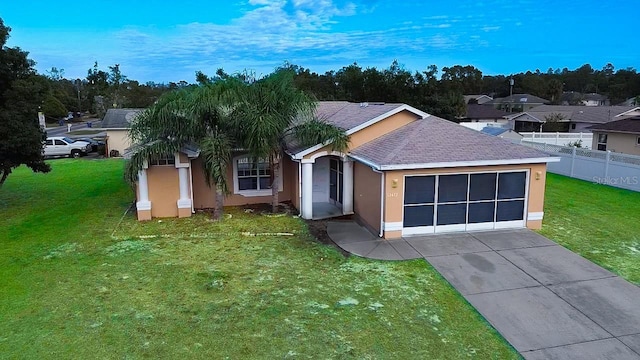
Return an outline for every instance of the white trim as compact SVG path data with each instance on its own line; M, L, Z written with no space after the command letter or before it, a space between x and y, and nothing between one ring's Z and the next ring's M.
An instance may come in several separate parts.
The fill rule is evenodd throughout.
M384 231L402 231L403 229L403 222L401 221L399 222L383 222Z
M496 222L494 228L497 229L506 229L521 228L525 228L526 226L526 221L524 220L516 220L514 221L506 221Z
M151 202L149 201L138 201L136 204L136 210L138 211L151 210Z
M619 114L614 116L615 117L619 117L624 116L629 113L637 111L640 111L640 107L636 107L629 110L623 112Z
M314 162L317 158L327 156L333 156L340 157L344 162L347 158L347 155L341 152L334 151L328 152L330 151L324 151L319 153L315 154L308 159L304 159L301 161L305 162L305 160L309 161L310 160Z
M527 112L523 112L516 115L514 115L510 117L508 116L506 117L509 121L514 120L514 121L518 118L525 115L530 117L538 121L538 123L544 123L546 122L539 119L531 114ZM529 122L535 122L533 121L526 121ZM522 121L521 119L520 121Z
M419 227L411 227L403 228L402 231L402 235L405 236L417 235L434 234L435 232L435 227L433 226L421 226Z
M409 111L419 116L423 119L428 117L432 115L417 109L409 105L404 104L383 114L365 122L353 128L347 130L346 133L347 135L351 135L356 132L361 130L402 111ZM305 156L318 150L325 146L329 145L330 143L328 140L327 142L321 143L292 155L292 159L301 159Z
M272 196L272 189L250 190L238 190L239 188L237 169L237 160L243 158L249 157L249 154L244 154L236 156L232 159L233 183L233 194L242 196L249 197ZM279 169L279 176L281 181L279 182L278 191L281 192L283 191L282 171L283 165L281 162Z
M302 185L301 208L301 214L302 218L307 219L313 219L313 163L303 163L302 166Z
M191 209L192 205L192 203L191 199L179 199L177 202L177 207L180 209L184 209L186 208Z
M189 185L190 199L194 199L193 194L194 190L193 189L193 181L192 168L191 164L192 160L190 158L189 161ZM191 205L191 210L192 214L195 214L194 203L192 200Z
M461 232L466 231L466 224L459 224L441 225L437 225L437 224L433 227L435 227L435 233L459 232Z
M529 221L533 221L542 220L544 215L544 212L530 212L529 214L528 212L527 220Z
M384 235L384 221L385 199L385 173L374 169L371 170L380 174L380 198L381 202L380 207L380 224L379 237L383 237Z
M177 152L174 154L175 158L175 168L187 168L189 167L189 163L181 163L180 160L180 152Z
M307 163L311 163L311 164L315 163L315 159L311 160L313 159L303 159L299 160L294 160L297 161L298 161L303 164Z
M494 228L494 222L485 222L483 223L468 223L466 226L466 231L470 231L489 230L493 230Z
M460 161L456 162L445 162L423 163L410 164L390 165L378 165L370 161L354 155L348 155L352 158L367 165L372 167L377 170L387 171L394 170L404 170L427 169L441 168L464 167L486 166L507 165L524 165L538 163L543 163L558 162L562 159L559 157L547 157L533 158L517 159L495 160Z

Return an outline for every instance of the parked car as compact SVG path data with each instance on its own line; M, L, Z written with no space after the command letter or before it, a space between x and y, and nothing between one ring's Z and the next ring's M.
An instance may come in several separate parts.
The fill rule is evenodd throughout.
M100 147L104 147L106 142L90 138L77 138L76 141L83 141L88 143L91 144L91 152L97 152Z
M65 137L47 137L44 147L44 157L59 156L67 156L75 158L86 155L91 151L92 147L90 143L83 141L75 141L72 139Z

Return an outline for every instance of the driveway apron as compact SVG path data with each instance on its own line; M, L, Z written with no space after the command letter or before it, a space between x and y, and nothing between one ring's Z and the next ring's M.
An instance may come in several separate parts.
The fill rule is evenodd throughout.
M525 359L640 359L640 288L545 238L527 229L409 237L399 240L380 240L354 223L350 225L329 223L328 234L340 246L361 256L379 259L394 260L423 257L479 311ZM357 238L350 237L349 233L355 234Z

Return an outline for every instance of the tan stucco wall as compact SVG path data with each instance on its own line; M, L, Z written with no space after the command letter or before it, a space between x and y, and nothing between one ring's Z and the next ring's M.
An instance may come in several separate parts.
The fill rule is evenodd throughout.
M353 174L354 178L354 212L365 224L377 233L380 231L381 201L381 174L375 172L369 167L358 162L354 162L354 170Z
M634 155L640 155L640 146L637 145L637 139L640 135L634 134L612 133L607 133L607 150L614 152L616 152ZM594 131L594 134L592 142L592 149L597 149L598 133Z
M147 178L149 190L149 200L151 203L151 213L152 217L176 217L179 215L177 206L177 202L179 198L179 182L178 169L173 166L150 166L147 170Z
M403 111L378 122L355 133L350 136L349 150L357 148L363 144L379 137L399 128L412 122L419 118L417 115L408 111ZM309 159L316 154L324 152L331 152L331 145L328 145L320 149L303 157L305 159Z
M543 212L546 175L546 164L531 164L526 165L485 166L479 167L466 167L446 169L436 169L391 171L385 172L385 197L384 222L402 222L403 212L404 182L404 176L409 175L429 175L455 173L484 172L489 172L509 170L529 170L529 196L527 206L527 213ZM394 231L392 232L385 232L384 238L396 238L401 236L401 231ZM534 229L538 229L541 225L541 221L527 221L527 227Z
M193 191L193 201L195 209L211 208L215 208L215 188L208 188L202 168L202 162L199 158L192 161ZM227 169L227 178L228 184L231 194L226 197L224 201L224 206L238 206L250 204L270 203L272 198L270 195L266 196L245 196L238 194L233 194L233 167L231 163ZM297 172L297 168L289 158L284 158L282 164L282 178L281 176L282 188L279 198L280 202L292 200L292 192L296 190L292 185L292 170Z
M117 150L120 154L121 157L124 153L125 149L129 148L131 145L130 139L128 137L128 130L107 130L106 134L107 152L107 157L111 150Z

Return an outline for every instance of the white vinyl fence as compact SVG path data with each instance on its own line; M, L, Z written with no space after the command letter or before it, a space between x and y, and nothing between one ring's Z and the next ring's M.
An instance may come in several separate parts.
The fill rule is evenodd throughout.
M551 144L553 145L568 146L569 143L575 143L578 141L582 141L582 148L587 149L591 149L593 134L591 133L561 133L557 132L553 133L549 132L522 132L520 133L523 137L522 141Z
M606 151L600 151L581 148L554 145L543 143L537 143L523 140L522 144L545 152L551 155L560 157L562 161L549 163L547 168L549 172L555 173L596 183L640 192L640 156L631 155Z

